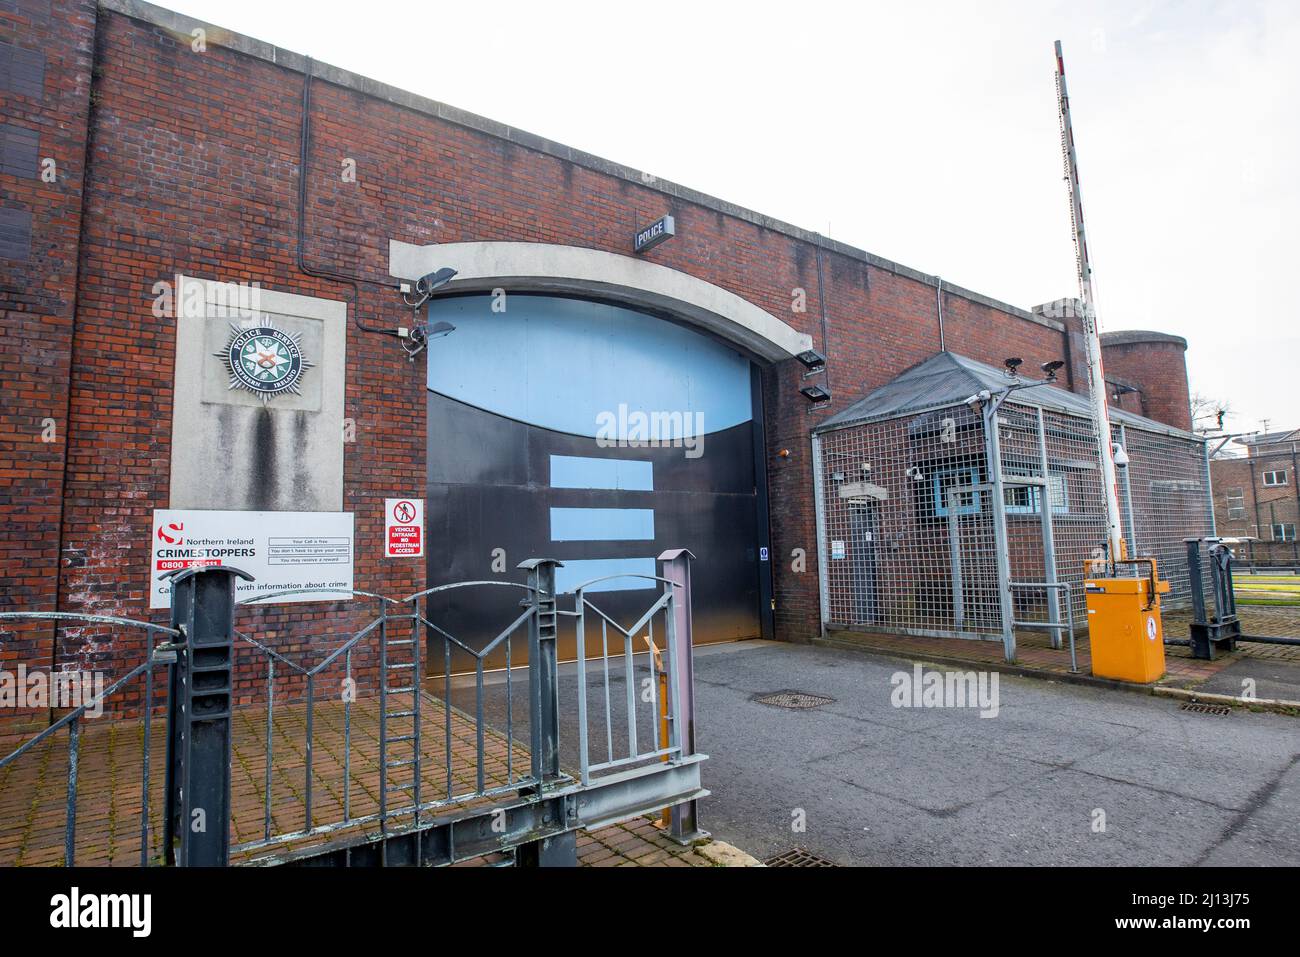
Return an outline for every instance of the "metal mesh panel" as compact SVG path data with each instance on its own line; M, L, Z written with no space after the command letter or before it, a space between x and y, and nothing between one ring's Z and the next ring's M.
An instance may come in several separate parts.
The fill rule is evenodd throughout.
M825 600L829 622L913 634L986 636L1001 633L993 530L982 420L964 405L837 430L820 435L820 482Z
M1106 538L1105 495L1093 422L1088 418L1043 410L1044 433L1049 473L1062 488L1061 501L1053 505L1052 522L1058 580L1070 583L1074 618L1077 628L1086 628L1086 605L1083 585L1086 561L1103 557Z
M1168 435L1124 425L1114 430L1116 440L1124 445L1130 460L1127 477L1121 476L1119 484L1121 510L1131 555L1155 556L1161 576L1170 582L1170 593L1161 601L1167 608L1185 605L1190 599L1185 538L1211 535L1213 531L1207 471L1202 440Z
M828 623L910 634L987 637L1001 633L993 501L982 417L962 404L913 415L860 424L820 434L819 484L824 603ZM1008 557L1012 583L1038 583L1047 580L1046 555L1052 549L1056 581L1069 583L1075 629L1086 630L1085 563L1104 557L1106 530L1104 490L1093 423L1088 417L1016 403L1012 397L997 412ZM1131 554L1155 556L1172 589L1166 601L1176 606L1189 598L1184 538L1212 533L1203 444L1197 440L1116 425L1115 437L1125 445L1131 464L1120 472L1120 503ZM1013 587L1013 616L1017 623L1050 621L1054 616L1046 588ZM1045 502L1051 517L1049 530L1042 527Z

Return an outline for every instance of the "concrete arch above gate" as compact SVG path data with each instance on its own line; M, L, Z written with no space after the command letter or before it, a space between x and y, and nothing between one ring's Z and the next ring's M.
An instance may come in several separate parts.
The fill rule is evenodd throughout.
M689 274L638 258L583 247L527 242L475 242L417 245L392 240L390 244L390 276L411 281L444 267L456 268L458 275L446 288L453 291L487 291L495 289L609 298L627 305L661 311L707 331L766 361L777 362L812 348L812 338L731 292Z

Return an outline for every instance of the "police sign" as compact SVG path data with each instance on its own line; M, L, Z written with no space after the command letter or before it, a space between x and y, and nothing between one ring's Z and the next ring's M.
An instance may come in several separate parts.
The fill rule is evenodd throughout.
M675 235L675 229L674 218L670 215L666 215L659 220L647 227L638 231L634 238L634 251L640 253Z

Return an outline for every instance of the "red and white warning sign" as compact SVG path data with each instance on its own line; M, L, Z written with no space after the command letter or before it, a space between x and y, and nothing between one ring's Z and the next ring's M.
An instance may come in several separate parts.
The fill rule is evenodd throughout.
M424 540L423 536L424 516L424 499L390 498L386 499L385 512L386 529L385 536L385 557L419 557L424 555Z

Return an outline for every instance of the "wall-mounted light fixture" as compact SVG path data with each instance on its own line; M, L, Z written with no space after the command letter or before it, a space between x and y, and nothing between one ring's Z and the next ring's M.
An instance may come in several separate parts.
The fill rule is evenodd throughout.
M1140 391L1138 388L1128 385L1111 383L1113 387L1112 400L1118 402L1124 395L1136 393Z
M804 378L824 372L826 365L826 357L815 349L810 349L797 354L795 358L805 367Z
M830 391L816 384L810 384L802 387L799 391L811 404L810 412L818 407L827 403L831 400L831 395Z

